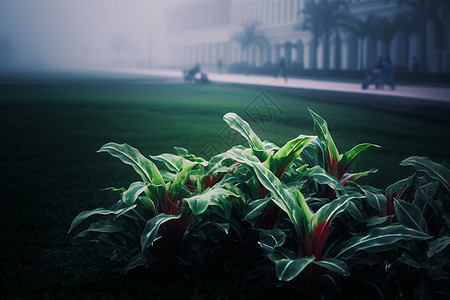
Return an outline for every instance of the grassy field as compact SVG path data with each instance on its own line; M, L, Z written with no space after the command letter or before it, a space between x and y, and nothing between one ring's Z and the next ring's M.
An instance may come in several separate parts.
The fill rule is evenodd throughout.
M413 170L397 165L401 160L412 155L428 156L437 162L450 161L449 122L414 117L363 107L307 100L291 95L267 92L269 104L276 103L277 112L264 122L252 122L250 112L265 108L257 97L260 90L234 86L154 85L76 85L0 86L0 124L2 140L0 178L2 185L0 220L2 232L0 236L0 299L108 299L152 297L156 299L173 299L183 288L190 296L183 299L201 299L202 293L205 299L244 292L245 288L234 281L233 273L222 276L223 286L203 286L191 277L179 282L168 282L154 274L122 276L119 264L108 260L109 250L85 241L73 241L67 232L70 222L81 211L103 206L108 207L116 201L115 196L98 190L110 186L127 186L136 178L132 170L107 154L95 153L101 146L110 141L129 144L137 148L145 155L154 155L173 151L173 146L185 147L194 154L209 156L242 141L228 135L227 127L221 117L232 110L247 120L262 140L268 140L280 145L300 134L313 134L313 123L307 109L309 107L327 120L334 139L341 153L359 143L368 142L378 144L382 148L373 148L364 153L357 165L357 169L379 168L379 172L363 182L382 188L410 174Z

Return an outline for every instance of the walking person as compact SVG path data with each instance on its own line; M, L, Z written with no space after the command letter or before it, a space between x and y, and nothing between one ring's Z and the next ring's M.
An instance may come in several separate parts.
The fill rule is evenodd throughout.
M383 76L382 83L385 84L386 84L390 86L391 90L395 90L395 85L393 81L393 67L391 59L388 55L384 60L382 64L382 78Z

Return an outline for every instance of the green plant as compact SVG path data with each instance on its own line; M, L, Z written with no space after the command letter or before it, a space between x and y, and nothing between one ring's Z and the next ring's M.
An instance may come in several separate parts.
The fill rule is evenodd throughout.
M125 270L140 266L147 266L153 262L162 264L164 270L171 272L181 263L193 262L193 257L202 260L216 250L233 253L236 249L249 252L248 261L256 264L248 275L274 268L277 280L296 288L300 294L330 296L338 293L352 297L365 293L357 288L346 288L348 282L360 282L362 286L369 286L381 297L395 297L408 294L408 283L403 279L410 277L422 287L436 287L441 290L449 280L449 264L448 253L450 242L449 212L450 173L448 169L426 158L412 157L402 161L402 165L414 167L422 176L413 175L389 186L385 192L369 185L358 185L355 180L376 170L351 173L361 153L374 144L360 144L343 154L339 154L324 119L310 109L317 137L300 135L280 147L260 139L246 122L233 112L224 116L225 122L247 140L248 147L238 145L213 157L209 161L191 154L185 149L176 147L177 154L164 153L147 159L136 149L127 144L106 143L99 151L108 153L134 168L143 180L131 183L128 188L108 188L121 194L120 200L110 209L100 208L80 213L73 221L69 233L87 218L96 215L107 215L76 236L82 237L95 233L99 240L115 245L115 257L123 257L129 260ZM438 284L428 284L434 276L438 276ZM159 169L152 160L166 167ZM269 259L257 259L261 255ZM260 251L254 249L258 244ZM380 281L379 276L387 278Z
M79 233L76 237L83 237L90 233L97 233L100 240L112 244L116 247L115 256L121 255L128 258L133 255L124 270L128 270L143 265L147 266L156 259L162 260L166 267L176 269L178 264L177 259L183 256L185 260L189 253L179 253L183 242L193 237L192 230L202 228L201 224L196 224L190 228L194 215L187 204L188 198L199 194L210 199L221 199L238 195L228 190L221 189L209 190L214 177L219 175L215 173L211 173L205 160L188 153L186 149L176 147L177 155L167 153L150 157L154 160L163 163L167 169L160 171L152 161L146 158L136 149L126 144L107 143L97 152L106 152L132 167L140 176L142 180L131 183L128 189L122 188L107 188L111 190L121 192L121 199L109 209L100 208L80 213L73 221L68 232L70 232L88 217L95 215L113 215L115 217L93 223L89 228ZM212 224L226 232L228 231L227 225L208 222L202 225Z

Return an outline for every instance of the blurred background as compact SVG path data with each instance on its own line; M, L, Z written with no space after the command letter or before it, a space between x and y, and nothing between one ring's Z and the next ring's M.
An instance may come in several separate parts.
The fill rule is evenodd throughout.
M0 67L2 71L14 70L68 68L136 68L145 69L154 67L175 68L186 68L200 62L202 69L240 73L272 74L282 57L285 61L287 70L294 76L332 74L352 76L355 72L372 68L380 56L392 58L397 76L414 79L413 74L441 74L450 72L450 1L444 0L272 0L175 0L167 1L145 0L79 0L75 1L41 0L1 0L0 5Z

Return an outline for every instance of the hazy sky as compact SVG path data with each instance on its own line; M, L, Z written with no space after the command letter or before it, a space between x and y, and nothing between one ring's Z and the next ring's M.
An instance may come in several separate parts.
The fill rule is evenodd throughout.
M0 0L0 40L7 41L12 51L11 53L0 53L0 62L4 67L10 65L26 67L44 67L103 66L113 64L121 65L136 64L147 64L150 52L155 60L163 62L165 50L161 41L164 35L166 28L164 11L168 6L176 4L184 0L172 0L168 1L160 0Z

